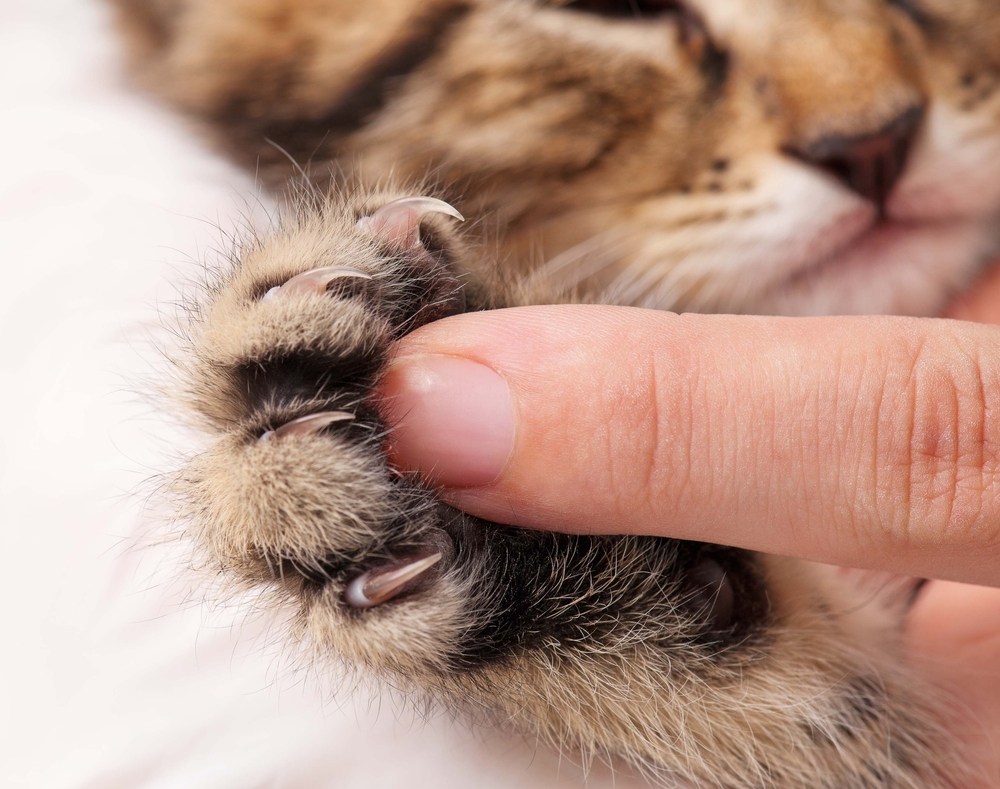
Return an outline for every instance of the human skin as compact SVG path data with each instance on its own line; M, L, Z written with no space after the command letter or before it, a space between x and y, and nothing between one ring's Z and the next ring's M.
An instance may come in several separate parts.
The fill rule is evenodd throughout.
M614 307L554 306L461 315L425 327L402 341L384 388L397 422L391 451L398 466L419 470L442 488L442 497L471 513L499 522L566 531L652 534L720 543L825 562L931 578L909 616L906 633L912 654L928 675L951 690L966 709L964 737L1000 785L1000 454L1000 329L975 323L1000 323L1000 270L950 308L950 320L871 318L791 319L671 314Z
M909 644L914 653L922 657L926 671L940 684L950 687L968 710L967 726L964 737L978 752L986 770L1000 783L1000 651L1000 591L988 588L936 581L928 584L910 615L908 623ZM949 312L952 318L1000 325L1000 266L996 266L976 289L956 302Z

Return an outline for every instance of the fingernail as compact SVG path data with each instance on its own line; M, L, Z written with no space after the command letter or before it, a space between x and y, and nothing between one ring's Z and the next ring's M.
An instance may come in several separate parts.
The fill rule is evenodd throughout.
M389 415L394 427L391 439L391 455L397 466L410 470L418 470L432 483L446 487L471 487L489 484L500 476L512 452L514 436L513 412L509 387L502 377L488 367L466 359L433 355L402 357L394 363L382 387L387 399Z

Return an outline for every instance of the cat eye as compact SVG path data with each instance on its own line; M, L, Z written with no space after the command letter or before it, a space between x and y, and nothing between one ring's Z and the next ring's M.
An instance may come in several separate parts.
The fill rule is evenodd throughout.
M561 7L609 17L622 17L645 18L658 17L666 15L681 15L689 13L683 4L674 0L569 0L569 2L561 3Z
M678 0L567 0L563 2L557 2L558 7L611 18L654 19L672 18L677 21L681 43L689 49L696 61L704 64L712 76L716 76L716 72L725 71L724 64L719 69L719 61L724 58L723 53L715 47L702 19L682 2Z
M889 6L897 8L910 17L919 24L923 24L927 22L928 18L926 14L915 0L885 0Z

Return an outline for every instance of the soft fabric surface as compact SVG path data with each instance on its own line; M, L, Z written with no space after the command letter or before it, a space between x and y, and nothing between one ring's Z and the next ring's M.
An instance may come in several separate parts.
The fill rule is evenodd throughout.
M436 717L426 722L385 699L325 691L293 671L276 646L271 622L240 609L212 610L201 604L204 593L191 589L172 550L148 544L160 519L147 498L185 436L152 404L140 396L165 368L156 347L170 340L158 326L158 313L172 315L179 282L197 278L199 261L235 227L255 199L253 180L210 152L181 120L125 85L106 8L86 0L3 0L0 4L0 136L6 156L0 179L0 328L4 349L0 391L5 419L0 447L0 527L3 535L4 571L1 576L5 639L0 658L0 785L7 787L185 787L544 787L582 785L579 768L517 740ZM642 785L598 767L588 785Z

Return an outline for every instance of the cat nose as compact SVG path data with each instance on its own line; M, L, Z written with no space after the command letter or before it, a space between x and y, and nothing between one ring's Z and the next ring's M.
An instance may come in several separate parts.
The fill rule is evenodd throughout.
M881 212L889 195L903 173L924 112L923 105L908 110L874 133L853 136L847 135L828 135L806 144L787 148L788 153L833 175L858 194L876 204Z

